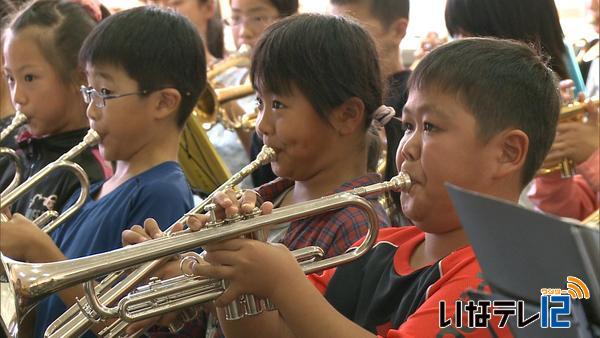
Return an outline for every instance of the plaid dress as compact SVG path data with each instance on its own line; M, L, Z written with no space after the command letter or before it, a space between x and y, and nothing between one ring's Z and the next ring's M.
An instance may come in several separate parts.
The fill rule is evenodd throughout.
M366 213L355 207L347 207L342 209L336 210L291 222L287 231L280 242L290 249L294 250L309 246L319 246L325 251L325 258L341 254L366 235L369 225ZM186 323L184 328L176 334L171 334L167 332L151 332L150 337L200 337L213 338L224 337L215 316L209 315L205 311L195 321ZM256 189L264 200L273 202L283 193L294 185L294 181L282 178L277 179ZM342 192L356 188L381 182L381 177L375 173L369 173L343 184L330 194ZM378 202L378 195L364 196L375 208L380 220L380 227L390 227L390 221L382 206Z

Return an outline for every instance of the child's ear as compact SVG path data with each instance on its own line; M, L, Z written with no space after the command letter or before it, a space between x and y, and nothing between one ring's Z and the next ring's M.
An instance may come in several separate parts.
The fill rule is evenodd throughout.
M340 135L346 135L354 133L359 128L363 128L365 117L365 107L363 101L357 97L351 97L339 106L333 109L329 119L332 126Z
M158 119L162 119L166 118L176 112L181 102L181 95L177 89L171 88L166 88L160 90L155 93L156 97L155 102L155 107L156 107L154 116Z
M408 19L404 18L401 18L394 20L390 26L389 27L388 31L392 33L395 40L399 42L401 42L404 37L405 37L408 23Z
M525 163L529 147L529 138L522 130L516 129L511 129L503 132L496 136L492 141L497 143L498 146L496 171L494 176L499 177L503 177L513 173L518 173L520 174Z

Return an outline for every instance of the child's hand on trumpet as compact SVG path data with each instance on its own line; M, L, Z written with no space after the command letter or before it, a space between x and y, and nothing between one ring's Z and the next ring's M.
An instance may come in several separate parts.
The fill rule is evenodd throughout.
M7 209L2 214L9 220L0 222L0 251L6 256L21 261L26 261L32 263L39 263L63 260L64 256L57 247L50 236L44 232L34 223L19 213L11 215Z
M241 193L229 189L215 194L213 202L216 206L215 213L218 219L231 218L239 214L248 214L253 212L259 202L262 215L272 213L273 206L271 202L262 203L260 196L253 191L247 190ZM206 277L222 278L216 276L223 273L222 268L226 271L231 268L219 263L219 253L214 259L212 254L207 254L210 260L206 261L195 253L185 253L180 256L195 255L196 259L189 261L195 263L181 266L179 257L163 264L152 275L163 280L181 275L185 272L181 269L186 269L185 274L202 275L203 268L209 269ZM122 246L132 245L153 239L162 238L164 235L155 219L147 218L142 225L134 225L122 233ZM209 246L205 249L225 252L232 244L236 248L240 248L244 254L249 250L258 257L264 257L260 252L265 253L269 256L268 252L274 250L287 253L293 260L294 265L296 261L284 245L277 248L270 245L248 240L235 239ZM166 326L178 321L179 312L173 312L134 323L127 328L127 334L133 334L142 329L154 325L161 325ZM234 299L240 295L239 291L255 288L246 286L244 281L235 284L231 284L224 295L217 299L217 304L227 304L230 298ZM188 216L186 224L191 231L197 231L204 227L210 218L208 214L195 214ZM236 269L252 269L252 264L262 264L260 260L264 259L254 259L248 261L246 265L242 262L236 263ZM173 229L173 233L184 230L184 225L178 222ZM213 270L213 264L220 264L220 266ZM236 273L232 278L238 278L240 273ZM304 279L304 275L300 270L300 276ZM275 258L283 255L271 255ZM253 248L258 245L258 249Z
M217 219L222 219L224 215L227 219L239 214L243 215L252 213L255 207L259 207L261 211L261 214L271 214L274 205L270 202L263 202L261 196L253 190L245 190L241 192L237 192L232 189L228 189L222 192L217 192L213 198L213 202L217 207L215 211L216 213ZM198 218L205 223L208 218ZM198 215L202 217L206 215Z

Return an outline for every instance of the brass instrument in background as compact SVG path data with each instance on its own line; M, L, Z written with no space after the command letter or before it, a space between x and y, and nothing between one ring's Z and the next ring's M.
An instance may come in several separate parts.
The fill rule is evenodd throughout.
M15 188L20 184L23 171L23 166L21 161L15 150L7 147L0 147L0 155L7 156L14 162L15 166L15 173L13 179L7 187L0 194L0 198L2 198L9 192ZM27 122L27 118L24 114L17 110L10 124L0 132L0 142L2 141L15 130Z
M223 73L228 70L234 67L241 67L250 68L251 64L251 47L246 44L242 44L236 52L230 55L226 58L216 63L210 67L207 72L207 81L211 84L215 85L215 78Z
M95 293L100 296L99 301L103 304L110 305L122 297L142 281L155 269L166 260L164 258L143 264L125 277L121 279L123 272L113 273L104 279L95 289ZM45 337L55 337L60 338L74 336L80 336L94 324L81 310L84 308L90 307L82 300L70 308L50 325L46 331ZM247 165L241 170L230 178L213 192L199 204L173 224L182 223L186 223L189 215L198 213L203 211L208 204L212 203L212 199L217 192L222 191L235 186L261 166L269 163L275 159L275 152L271 148L264 146L256 159ZM166 237L172 236L173 225L164 231ZM26 308L22 308L19 313L24 315L29 309ZM12 321L17 322L21 315ZM5 320L3 314L1 319ZM112 285L117 281L117 285Z
M90 129L82 141L66 153L62 155L56 160L46 166L17 187L3 195L0 204L0 211L8 207L32 188L46 178L47 175L59 168L64 168L72 171L79 180L81 187L80 193L76 202L66 211L60 215L55 211L48 211L38 217L34 222L41 227L44 232L49 233L55 229L59 224L63 222L75 213L84 204L89 192L89 180L85 171L77 164L71 161L83 151L87 148L95 145L101 140L96 131ZM2 223L9 220L4 214L0 214Z
M587 118L586 107L591 102L597 106L599 103L599 98L597 96L585 100L584 102L575 102L562 106L559 117L559 123L572 122L579 122L584 123ZM538 169L537 176L550 174L559 171L562 178L568 178L575 175L575 164L572 159L565 158L553 167Z
M111 318L119 315L119 307L107 308L100 303L105 299L96 300L97 295L92 283L93 279L111 272L120 271L143 264L152 260L169 258L173 255L198 248L207 244L254 234L261 232L273 225L280 224L350 206L355 206L366 212L369 220L370 227L363 244L351 252L319 261L301 264L306 274L325 269L357 259L369 250L375 242L379 222L376 210L363 196L392 189L405 190L410 187L410 177L403 172L389 181L368 186L273 210L271 214L252 217L245 219L232 219L230 223L213 223L208 227L196 232L184 231L122 248L110 252L59 262L34 264L15 261L2 255L0 257L12 299L5 306L13 306L14 312L23 315L38 300L50 294L88 280L85 293L89 306L99 306L95 311L98 317ZM184 291L180 293L178 288L172 288L172 299L179 296L187 298ZM203 285L204 281L190 282L195 286ZM198 298L197 301L205 301L202 295L191 295ZM93 316L92 309L86 309L87 316ZM145 315L157 315L153 310ZM218 289L207 292L212 293L221 291ZM87 307L79 302L82 308Z
M256 117L256 114L245 114L238 118L232 114L227 112L221 105L250 95L255 92L250 82L242 85L213 89L209 84L201 96L194 109L194 111L202 123L204 129L208 130L215 124L220 123L225 129L232 130L237 130L239 129L248 131L254 129Z
M244 85L226 88L214 89L209 84L195 106L183 129L179 144L178 160L191 186L195 189L204 192L209 192L214 190L226 181L231 175L228 169L209 140L206 130L216 123L221 122L225 127L236 128L253 128L255 117L238 120L233 120L221 106L221 104L246 96L253 92L251 85Z
M250 95L254 92L252 86L248 83L219 89L215 79L226 71L234 67L249 67L251 49L249 45L242 45L237 52L210 67L207 71L208 86L201 95L191 115L186 122L180 141L178 158L184 172L190 184L195 190L207 193L214 190L229 178L231 174L229 170L210 141L206 132L216 124L220 122L227 130L242 130L247 131L254 128L257 114L246 114L238 116L236 112L229 112L222 105L228 102Z

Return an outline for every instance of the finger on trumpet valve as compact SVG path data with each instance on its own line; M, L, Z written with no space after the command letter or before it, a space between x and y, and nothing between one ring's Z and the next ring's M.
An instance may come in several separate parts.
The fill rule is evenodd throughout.
M263 312L262 302L261 304L260 298L250 294L246 294L242 296L242 297L244 309L244 316L250 316L257 315Z
M196 264L200 263L201 256L196 254L193 254L184 256L180 259L179 266L180 270L184 276L191 278L195 276L194 272Z
M211 228L220 226L224 224L224 221L218 220L216 214L216 208L217 208L216 204L212 203L209 203L211 204L207 204L204 208L204 211L209 214L209 219L207 223L203 226L206 228Z
M224 311L226 320L238 320L244 317L245 313L245 305L243 304L244 300L243 297L239 297L229 304L224 307ZM227 288L229 283L226 281L222 281L223 285L223 289Z

